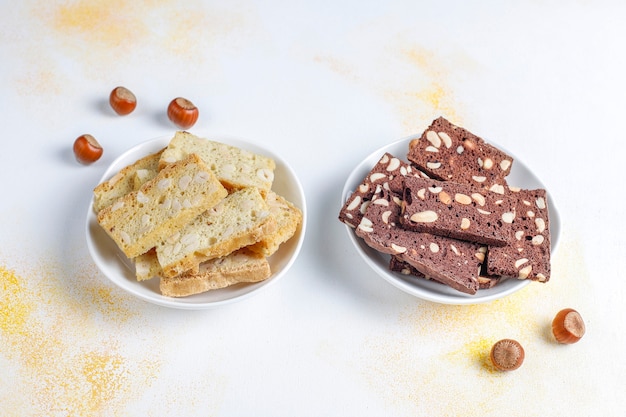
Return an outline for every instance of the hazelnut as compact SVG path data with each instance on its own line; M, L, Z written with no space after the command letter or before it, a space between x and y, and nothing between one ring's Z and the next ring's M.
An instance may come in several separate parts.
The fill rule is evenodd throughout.
M124 87L119 86L111 91L109 98L109 102L113 110L119 115L126 115L132 112L135 108L137 103L135 95L131 91Z
M167 110L168 117L174 124L183 129L187 129L193 126L197 121L199 114L198 108L190 101L182 97L178 97L171 101Z
M96 139L91 135L85 134L78 137L75 141L73 145L73 151L78 162L86 165L92 163L96 161L101 157L103 153L103 149Z
M512 339L502 339L494 344L490 353L490 358L493 364L498 370L505 371L517 370L523 363L525 356L524 350L520 343Z
M580 314L575 309L567 308L558 312L552 323L552 331L555 338L559 343L566 344L572 344L577 342L582 338L585 333L585 324Z

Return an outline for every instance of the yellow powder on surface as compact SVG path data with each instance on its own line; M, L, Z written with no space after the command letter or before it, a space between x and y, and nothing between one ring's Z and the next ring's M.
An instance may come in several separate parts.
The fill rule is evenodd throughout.
M400 311L396 326L386 334L377 334L368 339L361 361L356 365L371 388L392 406L408 413L420 412L435 415L485 415L498 412L497 406L519 400L520 395L530 395L538 380L550 378L569 379L572 372L585 372L582 368L588 365L579 362L577 371L569 366L568 357L563 348L554 341L550 328L552 318L562 307L575 306L591 312L589 294L584 293L589 277L577 236L566 231L562 235L559 251L552 257L552 277L549 283L533 283L506 298L483 304L463 306L443 305L418 301ZM512 338L520 341L526 352L526 358L521 368L512 372L499 372L490 362L489 353L494 343L502 338ZM586 398L592 395L584 383L569 388L568 395ZM445 403L431 392L450 392L446 397L456 399ZM538 392L531 395L542 402L546 394ZM525 409L521 405L515 415L522 415ZM543 408L549 403L541 402Z
M140 55L150 55L162 63L170 58L185 59L185 66L192 66L194 61L204 61L215 43L232 35L245 33L254 26L243 14L226 9L219 9L202 2L193 0L183 3L173 0L77 0L56 5L43 2L31 12L42 21L62 50L72 52L72 57L89 65L106 60L108 69L127 64ZM233 46L238 42L230 39Z
M56 11L51 15L53 28L60 33L81 38L93 47L113 47L118 48L135 42L147 33L147 26L140 17L141 10L152 2L117 0L100 1L82 0L58 5Z
M63 294L59 288L58 269L53 265L39 265L39 275L25 279L13 270L0 265L0 343L2 355L15 367L12 388L19 387L19 396L11 396L7 386L7 396L0 395L4 410L8 415L45 414L50 413L62 415L112 415L112 410L118 410L151 385L160 368L160 360L151 352L150 359L123 351L116 339L119 324L134 317L134 313L130 313L122 307L112 308L111 304L122 304L106 289L94 289L85 293L87 298L93 297L93 303L80 299L78 294ZM80 278L88 280L89 271L84 271L85 276ZM92 314L99 311L99 315Z
M382 49L373 51L368 47L367 57L376 57L374 62L351 62L349 58L339 57L327 52L314 54L312 60L346 79L373 90L389 104L399 119L405 134L409 135L421 132L435 117L444 116L456 124L463 124L462 105L455 97L452 79L472 65L464 65L465 56L458 55L453 58L447 58L414 42L408 40L393 38Z
M434 52L415 44L410 44L400 47L400 51L396 52L399 56L399 61L408 63L411 75L404 80L406 89L403 94L397 87L388 92L388 96L401 116L408 134L418 132L419 128L416 124L416 119L419 120L419 114L424 112L425 108L429 113L428 120L421 120L421 123L428 122L440 115L444 115L457 123L462 123L462 119L458 112L461 105L455 98L454 92L449 79L451 75L444 60Z
M37 1L22 5L15 10L16 20L20 22L19 30L8 30L5 37L8 47L15 49L15 73L11 84L24 98L37 97L29 106L42 106L41 113L60 96L77 95L82 91L79 83L92 80L103 82L137 77L137 69L157 68L155 75L176 77L199 76L206 80L213 71L220 71L220 57L227 51L242 47L250 38L258 39L263 32L254 18L243 12L195 0L182 3L174 0L71 0L63 2Z
M338 74L344 78L349 79L353 81L359 81L359 77L355 69L351 64L340 58L335 56L324 54L317 54L313 57L313 61L317 64L319 64L328 68L334 73Z
M26 321L32 310L32 306L19 301L25 290L17 276L11 271L4 268L0 267L0 278L2 290L2 298L0 298L0 328L3 334L10 335L18 335L25 327Z

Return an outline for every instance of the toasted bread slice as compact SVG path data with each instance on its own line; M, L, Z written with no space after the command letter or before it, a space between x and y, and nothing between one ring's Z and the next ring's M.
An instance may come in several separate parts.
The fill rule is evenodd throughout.
M146 252L132 259L134 263L135 267L135 276L138 281L144 281L155 277L159 277L163 275L162 269L158 261L156 253L156 248L153 248Z
M276 221L270 214L269 207L256 187L248 187L230 194L214 207L198 216L190 223L165 239L156 246L157 256L165 277L172 277L190 270L197 271L200 263L215 258L224 256L240 248L256 243L269 233L273 233L276 227Z
M296 232L302 221L302 211L293 204L272 191L265 197L270 210L270 215L276 219L277 226L275 231L267 235L260 241L250 246L249 249L264 256L270 256L277 251L280 245L290 239Z
M220 181L230 192L248 187L258 187L264 196L271 188L274 177L275 163L274 159L233 146L199 137L184 131L177 131L160 157L159 165L160 169L176 161L183 159L188 155L192 153L198 154L213 171Z
M227 287L239 283L250 283L263 281L271 275L270 265L265 257L243 248L224 257L212 259L201 264L197 273L186 273L173 277L160 277L160 290L163 295L173 297L182 297Z
M197 155L191 154L187 158L162 169L156 177L142 185L139 190L128 193L100 211L97 216L97 221L116 243L128 258L133 258L146 252L179 230L203 212L214 206L227 196L227 192L212 172Z
M94 197L93 208L95 213L100 212L105 207L110 205L119 198L133 191L136 191L148 178L143 177L145 179L142 183L138 184L136 180L136 175L139 171L146 172L153 172L155 176L158 170L159 162L163 149L158 152L148 155L125 167L108 180L97 185L94 190Z

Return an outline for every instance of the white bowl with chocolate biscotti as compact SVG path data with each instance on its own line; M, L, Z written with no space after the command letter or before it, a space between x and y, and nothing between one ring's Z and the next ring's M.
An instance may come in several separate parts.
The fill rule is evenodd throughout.
M296 259L302 246L306 227L306 204L303 189L294 171L286 161L272 151L247 141L227 136L201 137L186 131L179 131L167 136L153 139L137 145L120 156L109 166L94 190L94 197L87 211L86 234L89 251L95 263L110 281L138 298L163 306L184 309L205 309L243 300L282 278Z
M421 299L444 304L474 304L492 301L514 293L529 284L549 286L551 257L556 249L560 232L560 217L555 205L542 183L523 162L504 150L443 118L438 118L422 133L392 143L372 153L356 166L347 179L341 197L341 207L338 218L346 227L350 241L368 265L379 275L398 288Z

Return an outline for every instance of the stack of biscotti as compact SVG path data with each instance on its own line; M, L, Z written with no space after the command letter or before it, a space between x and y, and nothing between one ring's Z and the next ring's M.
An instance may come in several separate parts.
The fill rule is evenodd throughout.
M270 158L233 146L198 137L188 132L178 131L165 149L136 161L94 189L94 207L98 222L135 266L136 277L139 282L157 277L162 295L174 297L182 297L241 283L257 282L267 279L271 274L268 258L277 251L280 245L295 235L302 222L302 210L272 190L275 162Z
M476 135L440 117L434 120L420 137L410 142L405 159L386 152L345 202L339 212L339 220L354 229L356 234L369 246L390 256L389 269L395 272L441 283L467 294L476 294L479 290L491 288L506 279L529 279L546 283L550 277L550 236L547 194L544 189L526 190L511 186L507 181L514 159Z

